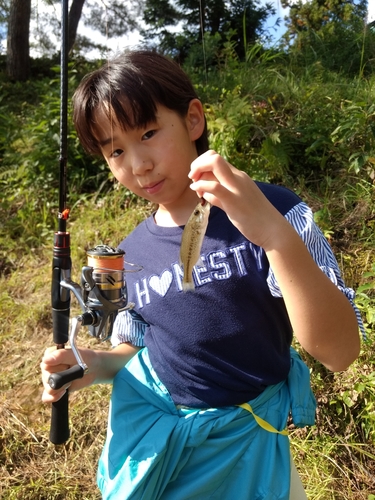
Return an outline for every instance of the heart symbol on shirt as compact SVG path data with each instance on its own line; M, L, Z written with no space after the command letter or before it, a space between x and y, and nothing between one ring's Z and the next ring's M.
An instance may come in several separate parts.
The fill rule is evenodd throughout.
M161 296L164 297L169 289L172 282L172 275L171 271L167 270L166 270L160 275L162 276L154 275L149 278L149 284L152 289Z

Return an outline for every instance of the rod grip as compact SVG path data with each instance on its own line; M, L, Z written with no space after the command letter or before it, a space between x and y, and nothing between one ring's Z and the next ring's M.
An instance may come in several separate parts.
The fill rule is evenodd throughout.
M67 390L63 397L58 401L52 404L51 422L49 438L52 443L56 445L62 444L66 442L70 436L69 423L69 394Z

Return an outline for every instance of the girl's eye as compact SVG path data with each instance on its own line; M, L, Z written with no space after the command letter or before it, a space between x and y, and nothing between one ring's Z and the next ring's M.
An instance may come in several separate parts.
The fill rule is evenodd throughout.
M111 158L116 158L122 154L123 152L123 150L121 149L118 149L114 150L111 154Z
M149 139L155 134L155 130L151 130L147 132L143 135L142 139L143 138L145 140Z

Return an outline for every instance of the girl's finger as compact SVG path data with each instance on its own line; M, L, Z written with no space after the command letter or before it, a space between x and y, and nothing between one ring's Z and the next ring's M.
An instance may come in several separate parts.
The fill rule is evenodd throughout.
M46 367L51 367L57 365L66 365L70 366L76 363L75 358L73 351L69 348L63 349L56 349L56 347L52 347L47 349L44 354L41 363Z
M57 391L53 391L49 392L48 390L44 390L42 394L42 402L47 403L52 403L57 401L61 399L64 395L65 394L68 387L63 387L65 388L62 388Z
M192 162L189 176L194 182L198 182L200 180L215 180L220 184L230 189L238 182L237 177L243 175L243 172L239 171L218 154L213 151L208 151Z

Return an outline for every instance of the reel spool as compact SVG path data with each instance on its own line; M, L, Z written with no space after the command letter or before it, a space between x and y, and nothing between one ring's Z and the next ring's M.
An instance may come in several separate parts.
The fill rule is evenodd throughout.
M97 324L89 325L90 334L101 340L107 339L111 334L115 318L118 312L126 308L128 300L125 276L125 268L124 264L125 252L106 245L99 245L87 251L88 267L93 270L89 278L83 269L82 277L83 293L83 298L86 305L90 310L95 310L97 314L107 316L102 318ZM92 287L94 281L96 286Z

